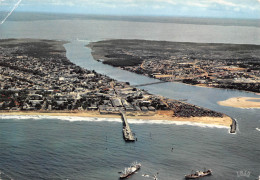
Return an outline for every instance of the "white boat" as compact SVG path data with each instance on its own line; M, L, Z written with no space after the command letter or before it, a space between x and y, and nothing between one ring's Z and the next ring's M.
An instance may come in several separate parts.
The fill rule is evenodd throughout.
M120 178L121 179L122 179L126 178L130 176L140 169L141 165L141 163L134 162L130 167L125 168L125 170L121 173Z

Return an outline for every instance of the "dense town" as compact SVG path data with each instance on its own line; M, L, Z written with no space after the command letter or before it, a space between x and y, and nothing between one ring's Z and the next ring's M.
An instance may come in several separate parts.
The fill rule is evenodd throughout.
M260 65L259 60L260 50L260 46L252 45L239 45L217 44L178 43L174 42L145 41L141 40L111 40L109 41L103 41L92 43L91 47L93 50L92 54L98 60L104 63L119 67L126 70L165 81L177 81L189 84L202 86L222 88L243 90L256 92L260 92Z
M138 89L125 82L119 82L101 74L79 67L68 60L65 55L65 50L62 45L63 42L39 40L30 40L4 40L0 41L0 110L11 111L67 111L98 111L102 114L117 113L121 111L136 113L154 113L159 110L168 110L172 111L172 115L178 117L205 116L218 117L222 117L223 114L183 102L162 97L150 94L144 90Z

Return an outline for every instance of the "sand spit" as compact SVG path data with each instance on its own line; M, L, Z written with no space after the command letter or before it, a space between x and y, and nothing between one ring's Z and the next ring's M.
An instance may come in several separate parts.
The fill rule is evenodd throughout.
M231 98L224 101L219 101L218 104L222 106L226 106L238 108L258 108L259 110L260 106L260 98L248 97L233 97L235 98ZM256 100L258 101L255 101Z

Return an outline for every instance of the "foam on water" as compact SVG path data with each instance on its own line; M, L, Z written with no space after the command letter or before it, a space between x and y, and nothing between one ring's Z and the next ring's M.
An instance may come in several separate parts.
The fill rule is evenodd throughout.
M168 125L172 124L177 125L184 125L197 126L205 128L209 127L212 128L228 128L230 127L220 125L208 124L199 123L195 122L183 121L176 121L160 120L140 120L130 119L127 121L131 124L164 124Z
M149 175L148 174L144 174L141 176L149 178Z
M260 109L260 107L252 107L250 108L240 108L242 109L249 110L256 109Z
M65 116L57 116L39 115L2 115L1 114L0 119L4 119L21 120L31 119L36 120L46 120L53 119L67 121L73 122L78 121L88 121L99 122L103 121L114 122L121 122L121 119L117 118L105 118L87 117L83 117Z
M28 119L33 119L38 120L36 119L41 119L41 116L35 115L27 115L29 116L25 115L27 116L13 115L2 115L1 114L0 119L21 119L19 120Z
M29 119L37 120L52 119L74 122L80 121L93 122L117 122L121 123L123 121L119 118L106 118L88 117L84 117L64 116L57 116L37 115L2 115L1 114L0 119L24 120ZM220 125L208 124L199 123L195 122L183 121L178 121L158 120L142 120L132 119L128 119L128 122L131 124L155 124L174 125L184 125L197 126L205 128L222 128L229 129L229 127Z
M0 180L4 180L2 179L9 180L15 180L9 175L8 175L2 171L0 171Z

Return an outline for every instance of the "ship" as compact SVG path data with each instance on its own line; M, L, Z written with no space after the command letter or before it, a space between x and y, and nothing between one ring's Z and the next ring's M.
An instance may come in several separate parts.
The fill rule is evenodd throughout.
M120 178L121 179L127 178L133 174L141 168L141 163L133 162L135 163L132 163L130 167L125 168L123 172L121 173Z
M209 168L209 170L205 171L207 170L201 171L197 171L194 173L188 174L190 175L185 175L185 179L196 179L201 177L208 176L212 174L212 172Z

